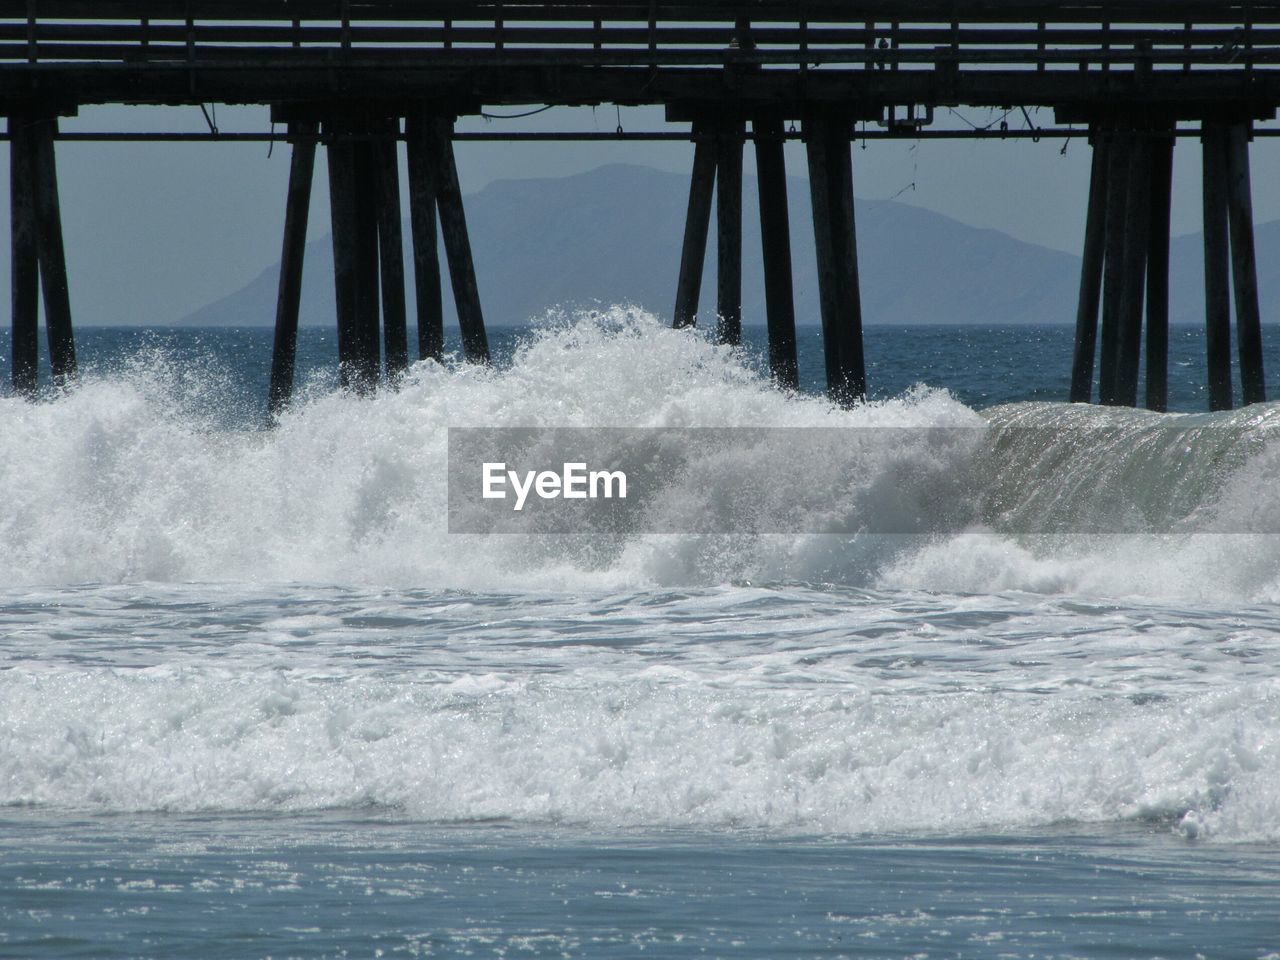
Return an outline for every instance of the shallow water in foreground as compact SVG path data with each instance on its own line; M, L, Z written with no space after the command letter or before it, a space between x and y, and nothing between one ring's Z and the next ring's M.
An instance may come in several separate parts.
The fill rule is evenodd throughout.
M1187 844L1157 829L1062 829L944 838L850 837L778 838L754 833L540 829L500 824L448 827L370 820L352 815L220 818L187 815L28 821L22 816L0 819L0 883L9 892L0 913L0 953L16 956L242 956L863 957L1274 957L1259 946L1274 941L1274 893L1280 858L1274 848L1249 846L1198 850L1190 863Z
M1012 594L977 597L829 587L726 587L566 596L211 584L147 584L6 593L0 764L0 956L393 956L689 956L1274 957L1280 778L1280 651L1272 607L1217 611Z
M1036 401L1038 340L1018 340L1018 362L968 383L966 400L911 385L850 412L773 390L744 356L667 329L636 311L617 310L532 333L497 370L419 365L400 388L365 399L333 393L320 375L275 431L261 430L259 387L127 340L70 396L37 404L0 400L0 956L599 956L1278 957L1280 857L1280 407L1170 416ZM721 535L455 536L445 525L448 426L735 427L907 429L902 445L836 451L797 468L762 447L691 457L662 496L675 517L731 508L742 532ZM822 519L834 506L843 521L893 516L904 535L758 534L780 508ZM918 330L877 362L906 371L922 349L951 361L985 351L988 335ZM935 531L920 510L943 492L960 525ZM940 447L910 436L959 426L976 442ZM1123 518L1131 535L1072 532L1097 515ZM1067 532L1031 533L1051 519Z

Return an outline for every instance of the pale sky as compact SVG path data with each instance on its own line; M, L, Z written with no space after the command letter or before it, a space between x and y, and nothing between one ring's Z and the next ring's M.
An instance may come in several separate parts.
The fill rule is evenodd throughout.
M170 322L242 286L279 258L289 158L289 147L278 143L269 159L267 144L59 143L63 217L75 315L80 323ZM1062 155L1063 140L872 142L854 147L855 194L864 199L891 199L931 209L970 225L993 228L1023 240L1077 253L1081 239L1089 168L1088 141L1072 140ZM675 172L688 172L693 148L687 143L459 143L456 153L464 192L474 192L493 180L568 175L613 162L637 163ZM62 122L64 130L205 130L205 121L198 108L87 107L79 118ZM459 129L612 130L619 122L614 107L558 108L524 120L465 120ZM1175 151L1173 234L1200 230L1199 141L1185 139ZM1280 146L1273 139L1259 139L1252 153L1256 221L1280 219L1280 190L1268 174L1280 158ZM216 117L221 130L267 131L268 109L260 107L220 108ZM310 226L312 239L328 233L328 201L322 150L318 160ZM659 108L624 108L620 119L627 130L666 129ZM788 173L796 178L806 175L802 145L788 144ZM0 280L7 289L8 230L0 230ZM987 111L963 111L973 122L988 122ZM0 209L7 220L8 190L0 191ZM7 179L7 151L0 151L0 174ZM1053 123L1048 110L1034 116L1038 125ZM940 110L938 126L959 124ZM751 150L746 151L747 173L754 173ZM863 233L859 244L875 242Z

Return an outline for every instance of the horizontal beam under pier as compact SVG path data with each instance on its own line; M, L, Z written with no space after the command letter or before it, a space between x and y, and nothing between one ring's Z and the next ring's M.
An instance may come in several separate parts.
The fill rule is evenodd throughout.
M432 90L432 102L478 102L494 106L623 104L650 105L699 101L711 106L732 101L741 112L781 111L798 117L811 105L860 105L873 120L883 104L1054 107L1061 123L1073 122L1122 99L1134 106L1170 110L1187 117L1241 112L1258 120L1273 117L1280 100L1280 69L1159 71L1138 76L1129 71L1108 72L963 70L945 78L935 69L889 71L843 70L766 70L736 74L727 92L723 69L618 67L607 70L562 65L461 69L420 65L250 64L233 62L186 67L174 64L116 64L30 69L24 64L0 64L0 100L24 101L30 97L32 79L38 79L42 96L72 105L124 103L197 106L201 103L284 104L302 101L344 103L377 101L393 113L397 104L422 103L424 90Z
M430 7L433 17L491 21L496 15L510 21L580 21L592 13L627 22L706 20L709 15L728 22L739 16L776 21L795 21L802 12L821 22L856 22L869 17L936 22L957 19L982 23L1037 22L1051 9L1054 21L1096 24L1102 19L1130 23L1167 22L1185 20L1218 22L1226 12L1234 16L1246 5L1257 11L1258 22L1277 22L1277 3L1258 0L1250 4L1243 0L1109 0L1101 16L1097 0L903 0L863 0L852 6L845 0L656 0L652 3L633 0L520 0L434 0ZM191 0L184 8L200 19L222 21L286 21L292 17L332 20L335 6L333 0ZM40 0L39 11L44 18L75 18L124 19L173 17L173 0ZM361 0L356 9L367 19L382 21L421 21L422 6L398 0ZM25 0L0 0L0 16L23 19L29 7Z
M990 129L871 129L859 127L855 134L858 141L909 140L1037 140L1086 139L1092 135L1090 130L1078 127L1041 127L1004 130ZM525 131L505 133L489 131L456 131L452 137L455 142L517 143L522 142L687 142L688 134L682 131ZM142 132L78 131L57 133L55 141L109 143L170 142L247 143L292 143L304 138L282 133L218 132L178 132L164 131ZM1179 139L1202 137L1199 127L1184 126L1174 130L1158 134L1156 138ZM1280 138L1280 128L1262 128L1251 131L1254 139ZM803 141L802 132L788 130L779 135L783 141ZM763 138L759 133L746 132L745 142L758 142ZM0 143L10 140L8 132L0 132ZM325 138L318 134L310 138L317 143ZM401 133L396 139L407 141L407 136Z

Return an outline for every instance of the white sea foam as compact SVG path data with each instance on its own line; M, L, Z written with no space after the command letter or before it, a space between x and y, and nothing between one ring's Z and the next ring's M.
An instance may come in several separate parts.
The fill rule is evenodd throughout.
M209 385L164 363L138 364L45 404L0 399L0 608L5 612L0 679L0 803L101 810L302 810L371 804L434 820L506 819L617 825L751 825L798 831L958 830L1153 818L1198 839L1280 839L1280 695L1275 608L1280 584L1280 452L1271 405L1231 414L1182 416L1036 403L976 413L936 389L847 410L773 389L730 351L626 309L542 329L504 370L418 364L400 387L365 398L314 390L271 431L231 430L208 414ZM751 523L780 509L897 516L906 530L920 504L945 490L969 531L895 536L772 535L559 537L457 536L445 531L448 426L969 427L981 444L910 443L857 461L821 460L799 475L768 449L690 458L660 505L675 518L732 508ZM1101 518L1144 534L1044 533Z
M0 674L4 749L0 751L0 803L111 810L310 810L375 805L429 820L468 821L491 819L617 826L754 826L802 832L880 832L1024 827L1074 821L1163 820L1195 837L1232 840L1280 837L1275 797L1280 791L1280 686L1265 681L1152 704L1119 698L986 692L884 697L866 683L824 688L739 687L677 668L652 668L604 677L589 670L545 676L477 673L418 681L348 676L320 681L280 669L250 672L192 664L136 670L11 669Z
M311 581L408 584L472 589L703 584L743 580L810 581L985 592L1002 589L1232 601L1280 599L1280 514L1280 445L1269 440L1279 419L1272 406L1215 416L1161 416L1093 407L1033 403L977 415L942 391L925 390L843 412L819 398L783 395L747 369L731 351L663 325L636 310L617 309L543 328L504 370L417 364L401 388L368 398L317 392L269 432L219 430L202 412L200 382L159 364L92 382L55 403L0 402L0 584L165 580ZM735 511L749 531L753 518L776 514L782 496L794 514L884 517L919 507L903 490L902 476L964 482L979 535L936 537L741 535L600 540L449 536L445 530L447 428L451 426L572 426L971 427L988 431L993 458L984 465L959 448L881 451L852 470L836 460L792 477L768 450L692 459L661 499L669 525L689 515ZM1109 503L1131 505L1115 520L1173 531L1149 536L1030 536L1047 522L1070 526L1085 512L1106 517Z

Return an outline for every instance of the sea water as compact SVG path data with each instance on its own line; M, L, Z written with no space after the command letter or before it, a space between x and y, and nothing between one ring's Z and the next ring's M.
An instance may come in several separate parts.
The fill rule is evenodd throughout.
M1280 411L1269 405L1204 415L1202 340L1175 330L1170 415L1064 405L1071 332L1064 328L869 328L870 403L841 411L818 395L820 342L802 334L803 393L777 392L762 371L760 330L736 351L619 307L495 331L496 367L418 363L398 386L364 398L334 390L331 334L304 329L298 400L272 430L262 426L270 331L83 331L81 386L34 404L0 396L0 956L1106 957L1280 957ZM931 535L813 534L624 535L606 538L456 535L446 528L448 427L970 428L1009 466L979 473L972 458L918 463L919 472L963 476L981 522ZM768 489L781 481L747 451L730 463L696 462L664 492L681 509L715 509L729 469ZM1037 532L1035 521L1131 497L1151 533ZM888 510L908 452L857 465L871 481L857 509ZM801 511L829 506L824 477L793 491ZM1074 456L1051 457L1044 438L1069 434Z

